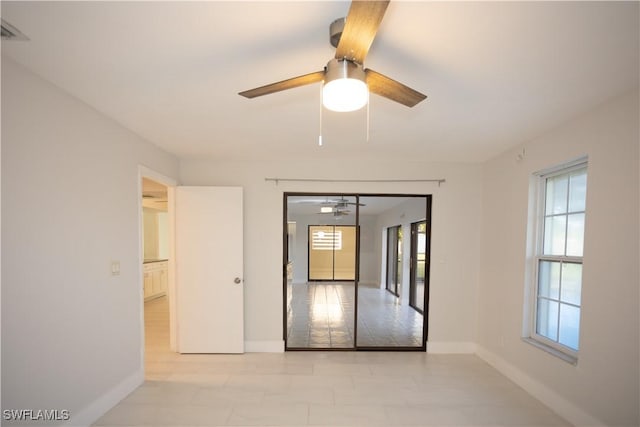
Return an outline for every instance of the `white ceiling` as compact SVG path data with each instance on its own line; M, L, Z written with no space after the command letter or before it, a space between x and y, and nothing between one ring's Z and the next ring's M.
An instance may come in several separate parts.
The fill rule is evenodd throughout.
M370 142L366 142L366 110L349 114L323 113L324 147L318 147L319 121L319 83L251 100L236 95L239 91L322 69L334 52L327 39L329 22L348 13L349 2L17 2L1 1L2 17L27 35L31 41L2 42L2 52L157 145L182 158L250 158L315 156L322 157L348 156L425 159L437 161L480 161L535 137L610 98L638 86L639 65L639 2L414 2L392 1L364 65L428 94L428 99L412 109L372 95L370 109Z

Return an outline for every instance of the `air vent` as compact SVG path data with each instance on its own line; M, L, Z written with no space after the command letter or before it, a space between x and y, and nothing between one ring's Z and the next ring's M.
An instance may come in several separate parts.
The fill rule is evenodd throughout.
M1 21L1 39L4 41L26 41L30 39L19 30L15 27L7 22L3 18Z

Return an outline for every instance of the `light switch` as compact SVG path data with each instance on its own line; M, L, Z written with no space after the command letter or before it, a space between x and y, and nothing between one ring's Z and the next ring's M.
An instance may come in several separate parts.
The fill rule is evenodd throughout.
M111 272L112 276L115 276L120 275L120 262L118 261L112 261L111 264Z

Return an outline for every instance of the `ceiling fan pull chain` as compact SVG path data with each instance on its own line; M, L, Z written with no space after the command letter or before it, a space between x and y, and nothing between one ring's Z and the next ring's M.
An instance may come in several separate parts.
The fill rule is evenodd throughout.
M320 96L319 117L319 132L318 145L321 146L323 145L322 134L322 120L323 100L323 94L322 85L320 88Z
M367 103L366 118L366 142L368 143L370 139L370 103L368 99Z

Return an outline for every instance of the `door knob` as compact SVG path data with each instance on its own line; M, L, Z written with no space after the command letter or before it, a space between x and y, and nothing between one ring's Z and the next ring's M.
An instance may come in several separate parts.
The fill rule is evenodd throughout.
M237 276L234 280L235 285L236 284L239 284L243 281L238 277Z

